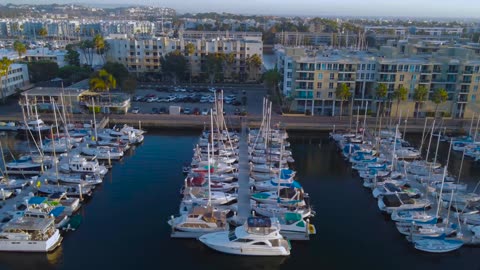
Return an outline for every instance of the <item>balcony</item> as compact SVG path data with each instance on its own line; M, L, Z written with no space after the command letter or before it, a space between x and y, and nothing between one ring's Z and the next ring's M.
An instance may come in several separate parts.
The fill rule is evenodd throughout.
M429 69L423 69L422 68L421 73L431 73L431 70Z
M433 72L431 73L442 73L441 69L433 69Z

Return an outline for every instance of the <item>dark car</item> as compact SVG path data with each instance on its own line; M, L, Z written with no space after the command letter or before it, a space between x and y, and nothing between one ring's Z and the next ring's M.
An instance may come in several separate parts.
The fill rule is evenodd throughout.
M235 100L231 102L231 105L238 106L242 105L243 104L239 101Z
M154 107L155 108L152 108L151 114L158 114L159 113L159 109Z
M187 107L188 108L184 108L183 110L183 114L184 114L188 115L192 113L191 109Z
M234 115L240 115L240 109L239 108L235 108L234 113Z
M194 116L195 115L199 115L200 113L200 112L199 108L194 108L193 111Z
M158 109L158 113L161 114L166 114L167 112L167 111L166 107L161 107Z

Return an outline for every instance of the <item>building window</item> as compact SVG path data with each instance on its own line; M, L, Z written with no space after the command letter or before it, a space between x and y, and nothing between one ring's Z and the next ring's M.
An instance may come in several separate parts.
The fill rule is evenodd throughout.
M335 74L334 73L330 73L330 80L334 80L335 78Z
M404 75L400 75L400 79L398 80L403 81L404 81Z
M333 96L333 92L328 92L328 98L332 98Z
M291 87L292 82L291 81L287 81L287 87Z
M323 63L321 64L322 68L320 69L325 70L326 70L326 64Z
M412 75L412 80L416 80L416 75ZM413 66L412 65L412 67L413 67Z
M322 80L323 78L323 73L319 73L318 76L318 80Z
M370 70L371 68L371 64L367 64L367 70Z
M287 72L287 78L292 78L292 72Z
M320 89L322 88L322 82L317 82L317 88Z
M476 101L476 95L472 95L471 97L471 101Z
M479 83L480 81L480 76L476 76L475 79L475 83Z
M333 89L334 87L334 83L330 82L332 83L329 83L329 89Z
M321 98L321 92L316 92L316 98Z
M478 90L478 85L475 85L473 89L474 92L477 92Z
M289 69L292 69L292 64L290 61L287 65L288 70Z

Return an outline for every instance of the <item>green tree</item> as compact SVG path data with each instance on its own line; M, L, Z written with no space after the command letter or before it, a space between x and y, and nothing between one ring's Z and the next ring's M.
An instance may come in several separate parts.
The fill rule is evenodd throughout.
M274 69L271 69L265 72L262 77L264 83L268 89L270 94L272 97L273 101L284 106L284 103L283 96L278 90L278 85L282 78L276 66L275 65Z
M176 51L171 52L164 56L160 59L161 65L162 73L168 76L170 76L174 84L176 84L178 80L182 80L185 75L187 67L187 62L185 58L180 51L176 50Z
M247 66L248 66L250 80L253 77L255 80L258 73L258 71L262 64L262 60L258 54L254 54L246 59Z
M123 81L122 86L122 90L132 95L135 93L137 86L137 81L135 77L133 76L129 76Z
M30 78L30 81L33 83L50 80L58 76L59 67L57 63L49 61L37 61L35 62L30 62L27 64Z
M438 106L442 103L446 102L448 98L448 93L445 89L441 88L439 88L435 90L432 96L432 101L436 104L435 111L435 117L437 116L438 108Z
M105 63L105 54L109 47L108 43L104 40L103 36L99 34L96 34L93 39L93 46L95 50L96 53L101 56L104 63Z
M211 53L206 56L206 58L203 67L203 71L207 73L209 78L210 84L213 84L215 80L219 75L220 71L221 72L223 60L224 58L224 54L220 53Z
M74 45L72 44L68 44L66 47L67 52L65 56L65 59L69 65L76 66L80 66L80 55L76 50Z
M414 94L413 97L415 101L416 102L415 107L416 112L415 113L416 117L418 117L420 106L421 108L421 104L427 100L428 93L428 89L423 85L420 85L419 87L414 90Z
M344 101L349 101L347 100L351 97L351 93L349 88L347 84L343 83L339 83L337 87L335 92L336 98L340 100L340 116L344 115L343 114L343 105Z
M67 85L71 83L74 83L80 81L89 77L91 73L90 68L86 67L82 67L73 65L68 65L58 69L58 77L62 78L65 82Z
M79 48L83 55L85 60L86 65L87 65L91 66L93 61L93 55L95 48L95 46L92 40L84 40L79 44Z
M223 59L224 73L228 74L232 79L234 78L233 69L233 67L235 63L236 58L236 54L232 52L231 53L225 54L225 56Z
M45 38L48 34L48 32L46 28L40 28L38 31L38 35L39 35L43 38Z
M16 40L13 45L14 50L16 51L20 59L26 52L26 46L21 42L22 41Z
M393 97L397 102L396 110L396 114L394 115L398 116L399 105L401 101L405 101L406 100L408 95L408 90L404 87L402 86L398 88L393 92Z
M121 63L107 62L103 67L104 70L111 74L116 78L117 82L120 86L122 86L124 81L129 75L129 73L126 67L122 64Z
M115 88L116 86L116 80L114 76L106 71L105 69L101 69L100 71L96 72L93 76L89 81L90 89L94 91L105 91L109 92L110 88Z
M381 100L380 110L377 109L377 118L381 110L381 114L383 115L384 111L384 103L388 93L388 89L386 85L382 83L379 83L376 89L376 94L377 100Z
M7 77L10 67L13 62L9 58L5 57L3 57L0 61L0 79L2 83L2 85L0 85L1 89L1 93L2 101L5 102L6 95L7 81Z

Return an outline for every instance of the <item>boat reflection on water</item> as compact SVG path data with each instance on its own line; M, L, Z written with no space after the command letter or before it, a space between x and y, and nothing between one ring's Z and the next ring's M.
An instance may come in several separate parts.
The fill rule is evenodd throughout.
M63 264L63 251L61 245L52 252L48 253L31 253L9 252L0 252L0 269L13 269L17 270L38 269L58 269L61 264Z
M248 269L251 270L274 270L280 269L283 264L287 261L289 257L281 256L240 256L221 253L211 249L204 245L199 241L191 241L191 239L174 239L180 244L179 249L188 250L185 254L193 257L190 258L198 264L196 265L203 265L202 269L217 269L240 270Z

